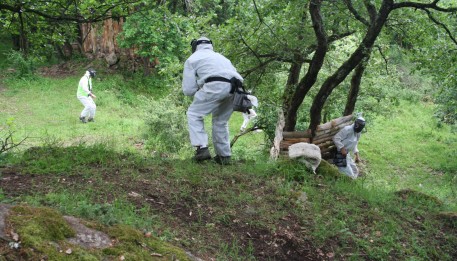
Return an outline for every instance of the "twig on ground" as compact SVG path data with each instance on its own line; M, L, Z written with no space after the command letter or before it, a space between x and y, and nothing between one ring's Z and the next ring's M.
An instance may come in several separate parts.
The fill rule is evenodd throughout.
M259 130L263 129L257 126L253 126L253 127L246 129L243 131L234 136L230 144L230 147L233 147L234 143L238 140L238 138L250 132L257 130Z

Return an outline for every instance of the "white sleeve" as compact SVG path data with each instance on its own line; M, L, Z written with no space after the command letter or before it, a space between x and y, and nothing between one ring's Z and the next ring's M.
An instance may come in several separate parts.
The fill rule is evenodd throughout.
M360 138L360 136L358 140L357 138L357 141L354 147L354 148L353 152L356 153L358 153L359 152L358 147L358 143Z
M333 138L333 141L336 146L338 151L339 151L344 147L344 143L343 145L342 141L346 135L346 134L344 130L346 129L342 128Z
M183 93L187 96L193 96L198 90L197 80L196 76L196 72L192 67L188 61L186 61L184 65L183 77L182 86Z

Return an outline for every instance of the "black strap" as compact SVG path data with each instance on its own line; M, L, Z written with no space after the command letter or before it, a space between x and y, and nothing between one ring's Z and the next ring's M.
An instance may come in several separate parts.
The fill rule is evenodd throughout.
M215 76L217 77L207 77L209 78L205 79L205 83L213 82L215 81L226 82L231 83L231 80L229 79L227 79L223 77Z
M216 76L214 77L207 77L209 78L205 79L205 83L213 82L215 81L231 83L231 89L230 93L233 94L235 91L239 93L243 93L248 94L245 90L243 85L241 81L235 77L230 78L232 79L227 79L223 77Z

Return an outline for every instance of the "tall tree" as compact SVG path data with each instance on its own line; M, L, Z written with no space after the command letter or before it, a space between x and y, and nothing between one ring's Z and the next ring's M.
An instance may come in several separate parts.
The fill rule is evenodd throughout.
M429 3L409 2L404 2L396 3L392 0L383 0L380 7L377 9L375 5L370 1L364 0L365 7L370 19L370 23L366 30L365 35L357 49L353 53L333 74L324 81L313 101L310 111L310 129L315 130L317 126L321 121L321 115L322 109L328 97L332 92L356 67L360 65L363 67L363 61L369 59L370 54L374 44L392 11L403 8L414 8L422 10L426 13L430 13L432 10L440 12L446 12L453 13L457 12L457 6L448 8L438 6L439 0L434 0ZM356 76L361 73L356 71ZM351 3L351 1L347 0L346 3ZM350 95L349 99L354 99Z
M229 37L237 39L243 46L237 50L243 54L241 61L247 69L243 72L246 76L262 74L269 70L285 71L281 68L287 67L288 80L285 84L283 106L285 117L285 131L293 131L297 123L297 115L300 107L307 96L312 95L313 100L309 109L309 128L313 130L321 123L323 109L328 99L336 88L352 74L350 91L348 93L346 105L341 111L342 115L353 113L359 92L361 82L376 43L384 28L390 28L389 19L395 11L410 9L419 11L428 18L432 14L448 13L454 15L457 11L457 3L437 0L421 1L369 0L357 1L349 0L339 1L335 0L283 1L278 0L272 1L252 0L251 5L245 4L243 8L253 10L248 14L239 14L238 21L249 23L248 28L238 26ZM348 36L354 38L355 47L347 58L331 72L324 72L323 67L325 63L334 62L328 51L337 43ZM452 35L452 30L446 30L446 23L451 22L450 17L434 17L429 19L429 23ZM400 30L403 25L397 23L396 27ZM416 14L412 19L418 19ZM245 57L249 55L251 59Z

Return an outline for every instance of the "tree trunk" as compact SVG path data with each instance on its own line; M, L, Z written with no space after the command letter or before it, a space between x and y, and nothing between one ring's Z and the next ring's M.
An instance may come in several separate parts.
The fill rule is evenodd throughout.
M15 51L19 51L21 50L20 45L20 36L16 34L12 34L11 37L12 42L13 46L13 48Z
M115 53L118 55L125 55L131 58L132 56L133 50L125 49L121 49L118 45L116 39L118 35L122 30L123 20L125 19L121 18L118 20L110 18L105 20L101 23L89 23L81 24L79 30L79 41L80 41L83 53L87 56L98 57L106 57L111 54Z
M328 49L328 42L326 33L323 24L320 7L321 9L322 0L312 0L309 6L309 10L313 24L313 28L317 38L317 47L307 71L306 75L303 78L298 85L292 98L289 106L285 107L285 124L284 131L292 131L295 129L297 112L304 99L304 98L310 89L314 84L316 82L317 76L323 64L324 59Z
M372 17L372 21L363 40L359 46L349 58L349 59L340 66L337 71L326 79L314 99L310 111L310 123L309 127L314 133L316 128L321 123L321 115L323 107L327 99L332 92L350 73L354 68L360 64L362 60L366 58L371 53L371 49L373 46L386 21L389 14L393 7L393 0L384 0L377 15L373 5L367 3L367 9Z
M151 72L149 57L144 57L142 58L143 64L143 74L144 76L148 76L152 73Z
M287 81L283 96L283 108L289 108L292 102L294 93L298 83L301 69L302 67L302 63L292 63L289 70L288 80Z
M349 90L347 101L343 115L344 116L350 115L353 114L355 107L360 88L361 81L362 77L367 65L370 58L370 54L369 53L355 69L354 73L351 79L351 83L350 92Z
M27 39L26 33L24 29L24 22L22 14L22 12L19 12L18 14L20 22L20 26L19 43L19 47L22 52L25 56L26 57L28 56Z

